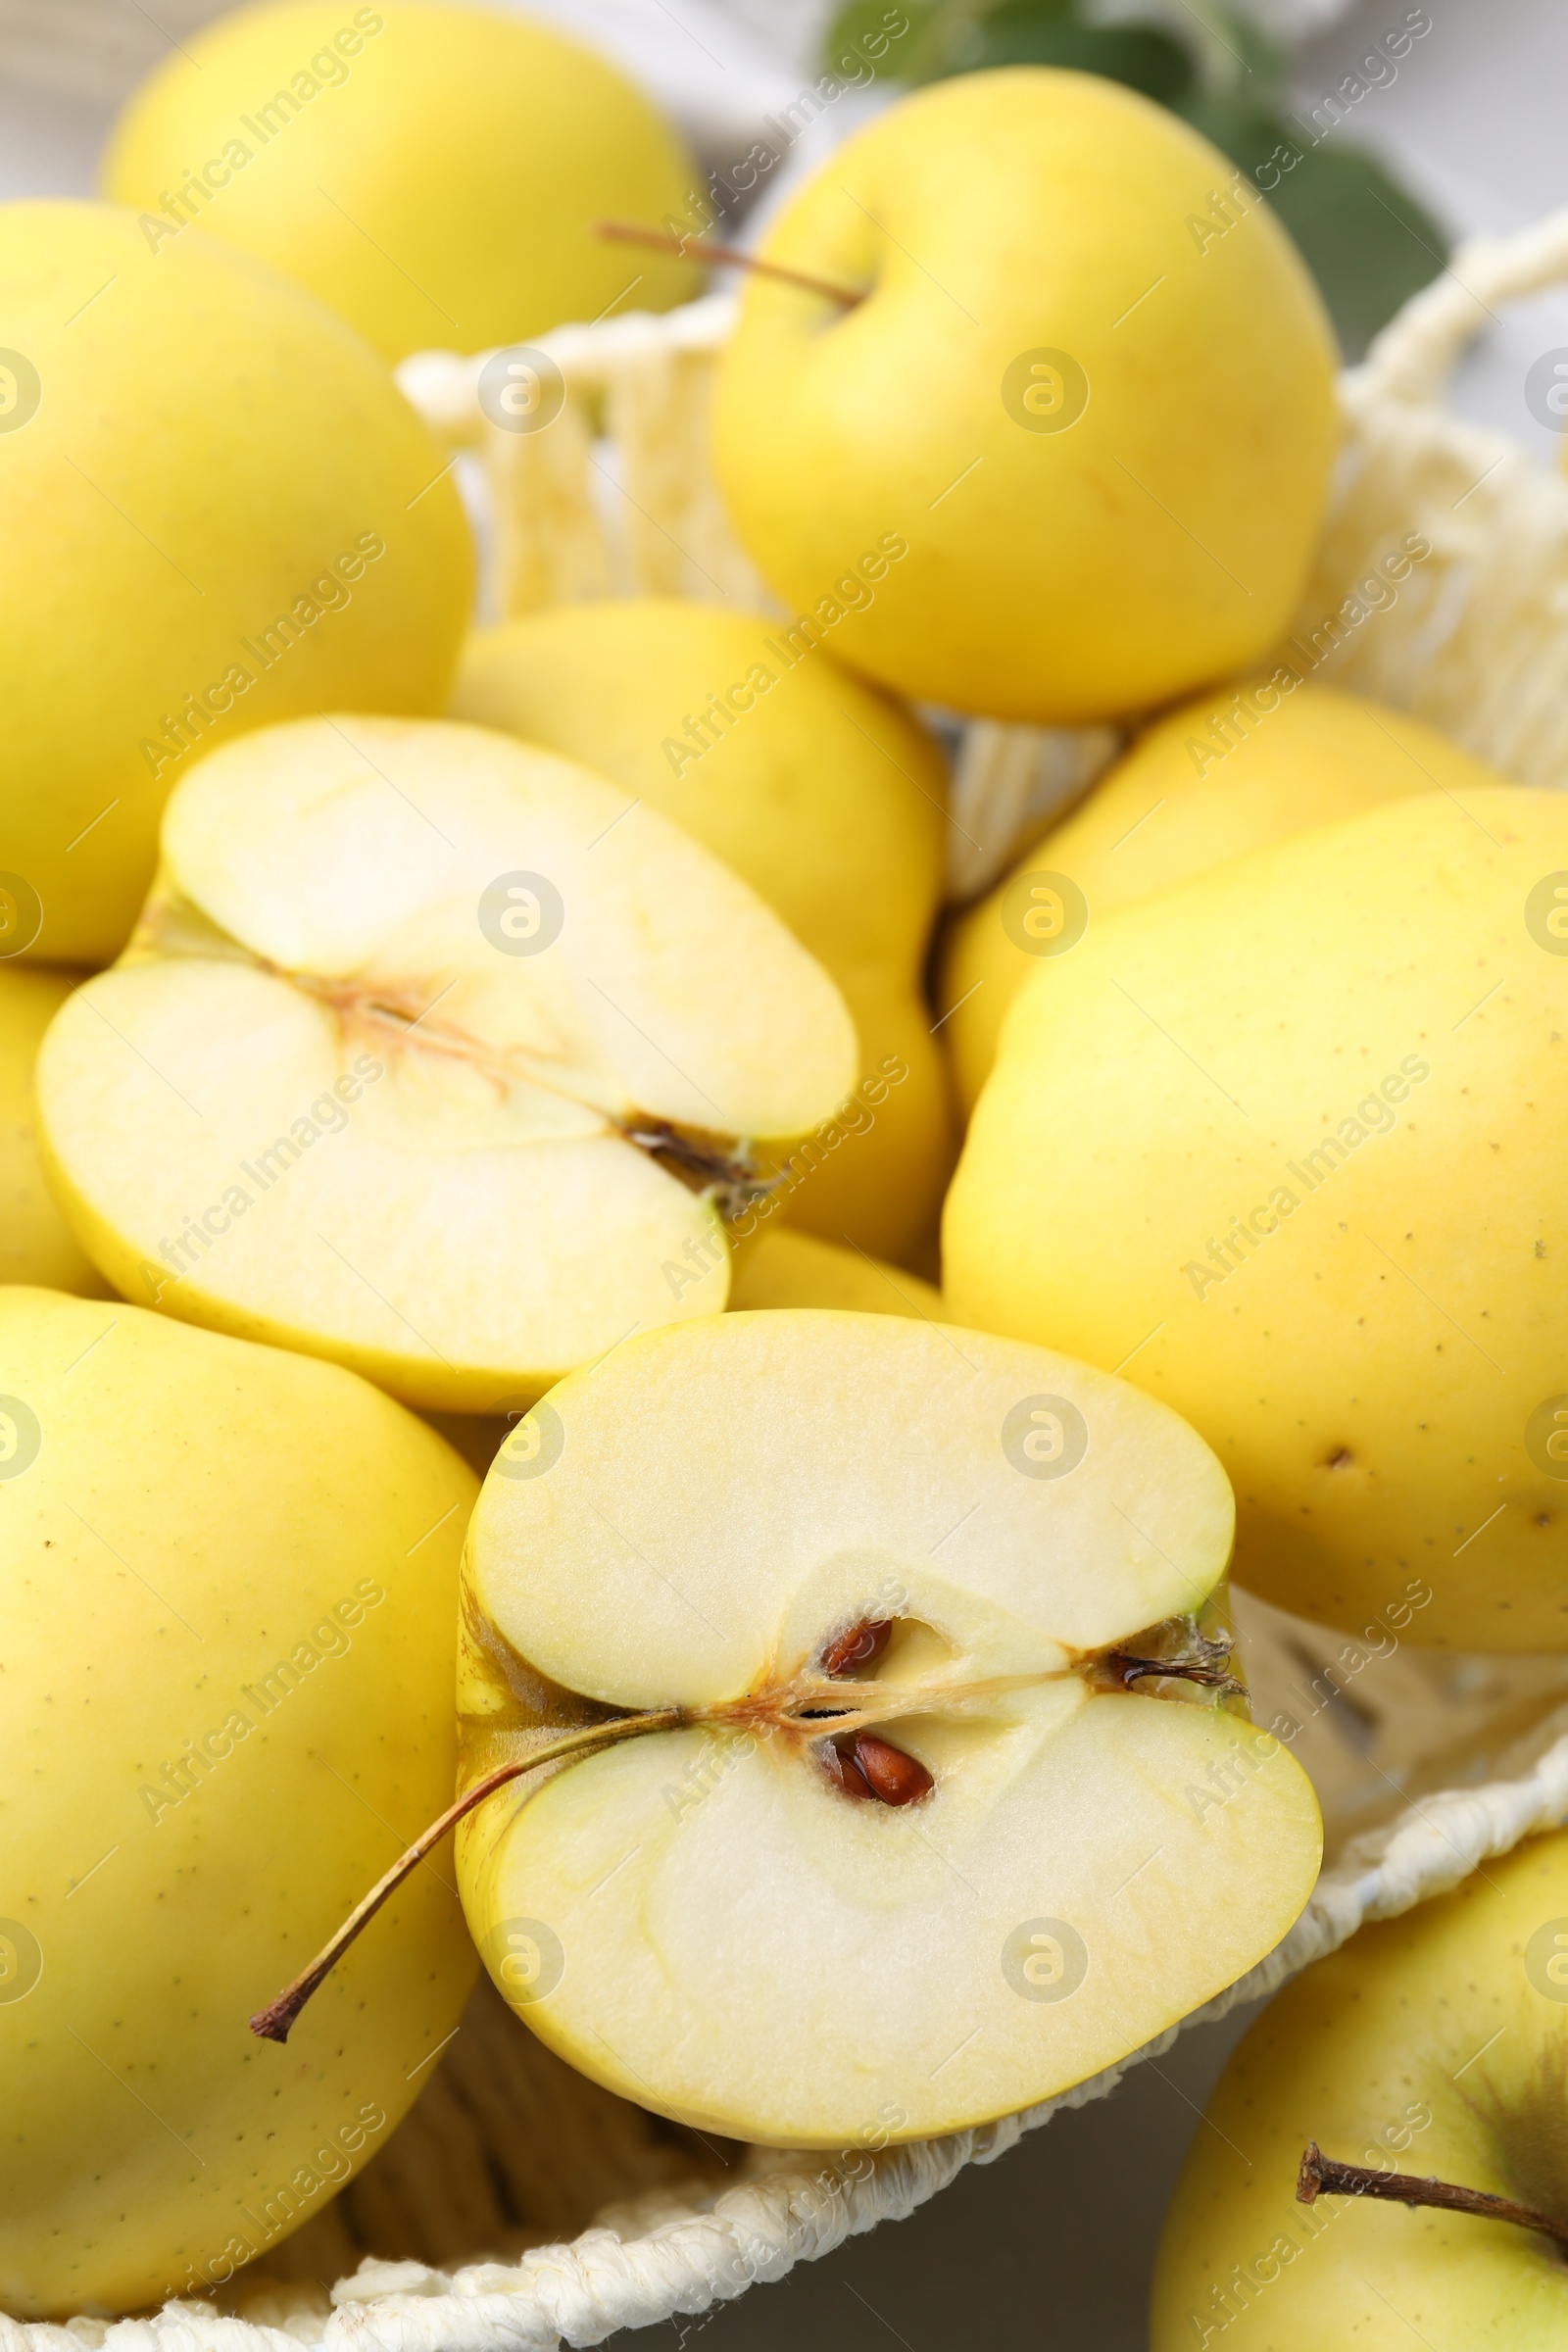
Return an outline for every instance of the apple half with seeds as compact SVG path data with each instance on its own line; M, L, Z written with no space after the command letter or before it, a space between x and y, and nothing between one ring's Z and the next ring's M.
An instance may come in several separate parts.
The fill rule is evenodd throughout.
M732 1314L642 1335L564 1382L514 1425L481 1492L466 1553L462 1787L524 1769L470 1811L459 1830L460 1886L470 1929L497 1985L533 2030L574 2067L632 2099L689 2124L781 2146L925 2136L1027 2107L1119 2061L1244 1973L1288 1932L1315 1883L1322 1830L1311 1786L1289 1753L1250 1722L1217 1626L1235 1514L1217 1459L1172 1411L1111 1377L1032 1346L889 1316L781 1309Z
M258 731L206 757L177 787L164 815L162 870L125 957L70 997L47 1035L36 1071L42 1152L60 1202L89 1257L127 1298L227 1332L336 1358L413 1403L466 1412L513 1406L632 1332L722 1306L729 1277L723 1217L759 1190L751 1145L792 1139L832 1115L858 1072L854 1024L832 981L749 887L672 823L583 769L486 729L441 722L323 716Z

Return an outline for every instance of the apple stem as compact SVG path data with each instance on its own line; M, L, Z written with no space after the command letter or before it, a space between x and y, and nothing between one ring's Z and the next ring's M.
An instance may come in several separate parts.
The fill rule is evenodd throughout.
M1431 2178L1417 2178L1326 2159L1314 2140L1303 2151L1297 2188L1297 2201L1311 2206L1319 2194L1353 2195L1459 2212L1508 2222L1568 2244L1568 2226L1511 2199Z
M499 1768L475 1783L412 1843L354 1909L313 1962L270 2003L249 2020L251 2032L283 2044L300 2012L345 1951L388 1898L456 1825L505 1785L557 1759L653 1732L679 1728L691 1720L687 1709L675 1707L620 1718L571 1733Z
M851 310L864 301L864 294L723 243L648 228L636 223L606 220L597 223L595 232L602 240L635 244L683 256L690 254L720 265L740 267L826 297Z
M462 1820L507 1784L545 1765L651 1733L701 1725L719 1732L789 1731L844 1744L854 1754L856 1777L885 1803L903 1805L928 1793L932 1780L923 1766L870 1733L871 1725L913 1713L945 1712L1065 1678L1079 1671L1075 1665L954 1684L897 1685L852 1679L854 1669L874 1661L888 1637L866 1620L856 1624L830 1645L816 1671L745 1697L695 1708L675 1706L617 1718L568 1734L494 1770L468 1788L406 1849L360 1902L310 1965L248 2022L256 2035L282 2043L303 2008L348 1947L400 1885ZM1121 1652L1101 1653L1094 1664L1122 1690L1145 1676L1172 1677L1239 1689L1221 1665L1228 1646L1200 1639L1200 1656L1144 1657Z

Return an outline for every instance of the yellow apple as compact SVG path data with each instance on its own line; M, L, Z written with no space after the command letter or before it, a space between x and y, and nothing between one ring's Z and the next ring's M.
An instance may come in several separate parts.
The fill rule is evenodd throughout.
M946 1320L940 1291L903 1268L889 1266L865 1254L785 1228L765 1228L754 1244L738 1253L728 1304L733 1311L778 1308L829 1308Z
M899 1259L929 1235L953 1162L946 1076L922 994L922 962L941 893L947 774L935 744L908 715L842 670L827 654L791 642L772 620L668 598L569 605L476 634L464 656L453 706L457 715L513 731L611 777L683 826L752 885L839 984L860 1036L862 1085L808 1157L815 1162L788 1200L790 1221L815 1234Z
M80 977L14 963L0 963L0 1284L23 1283L88 1296L105 1296L108 1288L75 1240L47 1189L36 1152L32 1091L34 1061L44 1031Z
M787 1142L834 1114L859 1066L854 1025L834 984L755 892L664 816L555 756L474 725L343 716L266 730L207 755L180 783L165 811L161 877L125 957L66 1001L46 1037L37 1067L40 1148L58 1200L91 1257L124 1295L202 1324L346 1361L416 1405L495 1414L643 1327L723 1308L733 1226L757 1188L750 1140Z
M362 340L317 303L252 260L195 233L152 251L134 216L101 205L31 201L0 206L0 295L7 350L0 353L0 528L9 553L0 604L6 669L7 752L0 787L0 944L59 962L106 961L122 948L151 879L161 806L203 747L297 712L344 707L417 712L441 707L472 592L468 529L437 448Z
M1336 434L1333 336L1310 277L1272 214L1215 150L1172 115L1127 88L1076 72L1016 68L960 76L908 96L844 143L762 240L763 256L861 297L854 305L759 274L720 366L713 421L719 481L740 535L770 586L852 664L908 694L1003 718L1076 721L1155 706L1258 661L1287 629L1319 527Z
M1298 2172L1309 2141L1331 2159L1383 2173L1433 2179L1526 2205L1568 2230L1568 2181L1563 2161L1568 2031L1568 1833L1559 1832L1487 1863L1451 1894L1363 1932L1279 1993L1231 2059L1193 2143L1165 2227L1152 2292L1151 2352L1555 2352L1568 2336L1568 2268L1561 2243L1501 2220L1353 2196L1297 2202Z
M384 1396L342 1369L194 1330L143 1310L15 1287L0 1291L0 1591L6 1626L0 1811L0 2279L7 2311L24 2319L132 2309L214 2286L317 2211L386 2140L459 2016L473 1967L444 1855L400 1890L392 1920L365 1940L287 2053L257 2044L246 2020L453 1789L457 1560L476 1483L448 1447Z
M1152 723L1074 812L1024 853L991 892L955 921L945 951L940 1004L954 1007L943 1028L964 1110L971 1110L993 1063L1004 1015L1037 959L1070 951L1081 928L1116 907L1289 835L1359 813L1385 801L1445 788L1457 794L1504 779L1405 712L1298 681L1294 670L1282 668L1218 694L1205 694Z
M738 1249L729 1275L728 1310L747 1311L787 1308L836 1309L917 1317L937 1322L947 1319L939 1290L902 1267L890 1266L863 1253L772 1224ZM520 1417L527 1399L519 1397L507 1417L434 1412L424 1416L482 1477ZM721 1278L716 1265L700 1278L716 1292Z
M1349 1631L1419 1585L1411 1640L1477 1650L1568 1649L1568 1241L1560 1173L1568 1145L1568 796L1480 785L1406 800L1264 849L1109 914L1067 955L1040 960L1010 1011L944 1214L945 1296L956 1320L1062 1347L1132 1380L1190 1418L1226 1464L1238 1497L1237 1579L1287 1608Z
M1321 1853L1317 1804L1295 1758L1221 1696L1199 1623L1225 1573L1232 1499L1214 1457L1174 1415L1126 1386L1048 1351L900 1315L780 1310L720 1315L634 1338L560 1385L517 1423L487 1476L465 1553L464 1789L575 1730L601 1749L485 1795L459 1830L459 1880L471 1931L497 1985L531 2029L580 2070L658 2112L766 2143L861 2148L972 2125L1052 2095L1124 2057L1272 1948L1305 1902ZM1195 1801L1211 1774L1232 1788L1229 1803Z
M685 217L696 172L675 133L611 65L543 24L494 10L395 0L276 0L238 10L186 37L135 92L113 131L102 172L105 193L140 212L161 244L183 236L190 223L266 261L342 314L390 361L429 346L476 352L613 309L663 310L700 290L692 264L597 240L593 224L609 217L657 224L672 210Z

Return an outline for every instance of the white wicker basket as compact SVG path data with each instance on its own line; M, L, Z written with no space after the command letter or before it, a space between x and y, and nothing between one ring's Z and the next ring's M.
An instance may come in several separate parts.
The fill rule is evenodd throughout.
M599 2343L617 2330L702 2311L924 2202L967 2164L991 2161L1056 2110L1104 2096L1139 2058L1159 2054L1181 2028L1059 2099L978 2131L851 2158L711 2147L583 2082L546 2053L482 1986L448 2055L390 2144L333 2205L211 2303L178 2303L146 2320L0 2326L0 2352L68 2352L105 2342L117 2352L261 2352L309 2342L385 2352L480 2352ZM1322 665L1340 683L1415 710L1506 771L1536 784L1568 784L1568 486L1499 437L1455 422L1440 405L1445 372L1494 304L1568 276L1568 213L1509 244L1468 246L1342 382L1346 436L1330 519L1297 635L1339 639ZM1568 1820L1568 1658L1493 1661L1425 1656L1388 1629L1351 1643L1240 1595L1237 1612L1258 1720L1298 1726L1288 1735L1323 1796L1330 1848L1307 1911L1277 1950L1200 2016L1256 1997L1373 1920L1431 1897L1526 1836ZM425 354L403 369L405 387L473 475L487 512L494 611L632 588L754 600L762 592L728 532L705 460L709 382L729 308L714 298L668 317L564 329L546 340L566 397L551 431L514 432L488 421L476 399L481 360ZM957 816L973 844L953 865L956 896L977 888L1019 835L1087 782L1111 748L1110 733L972 725L958 755ZM1352 619L1356 584L1411 532L1428 547L1392 603Z

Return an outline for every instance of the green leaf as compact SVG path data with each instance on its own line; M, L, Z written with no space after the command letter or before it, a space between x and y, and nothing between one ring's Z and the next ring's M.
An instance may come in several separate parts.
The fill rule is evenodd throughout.
M1227 86L1238 96L1245 90L1249 104L1261 108L1275 103L1287 77L1288 61L1285 53L1251 18L1240 17L1223 6L1200 6L1202 22L1217 28L1235 62L1235 73Z
M1336 132L1325 137L1312 128L1221 94L1195 91L1179 102L1177 111L1222 150L1264 194L1317 280L1347 358L1359 359L1372 337L1412 294L1431 281L1446 266L1448 241L1442 227L1369 154Z
M1189 50L1163 27L1142 24L1093 24L1077 22L1062 5L1003 6L970 27L956 46L948 72L964 73L1017 65L1044 65L1095 74L1130 86L1161 104L1170 105L1195 85L1195 66Z
M884 0L852 0L837 18L824 60L834 71L870 37L886 34L888 14L906 17L910 29L876 60L876 72L913 82L1007 65L1042 64L1100 74L1168 106L1208 138L1266 196L1317 280L1347 357L1358 358L1379 328L1446 265L1448 240L1442 228L1382 166L1336 127L1330 134L1284 115L1277 94L1284 59L1262 34L1225 8L1200 0L1206 23L1223 24L1225 41L1236 55L1236 81L1228 90L1200 86L1194 53L1164 25L1140 23L1098 24L1085 21L1085 0L906 0L892 13Z
M968 14L990 25L1010 26L1015 30L1050 22L1073 19L1080 14L1078 0L981 0L966 8L960 0L954 0L953 13L959 16Z
M825 71L853 79L861 79L868 65L876 75L905 79L912 78L914 54L928 41L943 12L942 0L903 0L902 7L890 7L887 0L850 0L835 17L823 41L820 60ZM906 26L903 33L893 33L892 24L902 19Z

